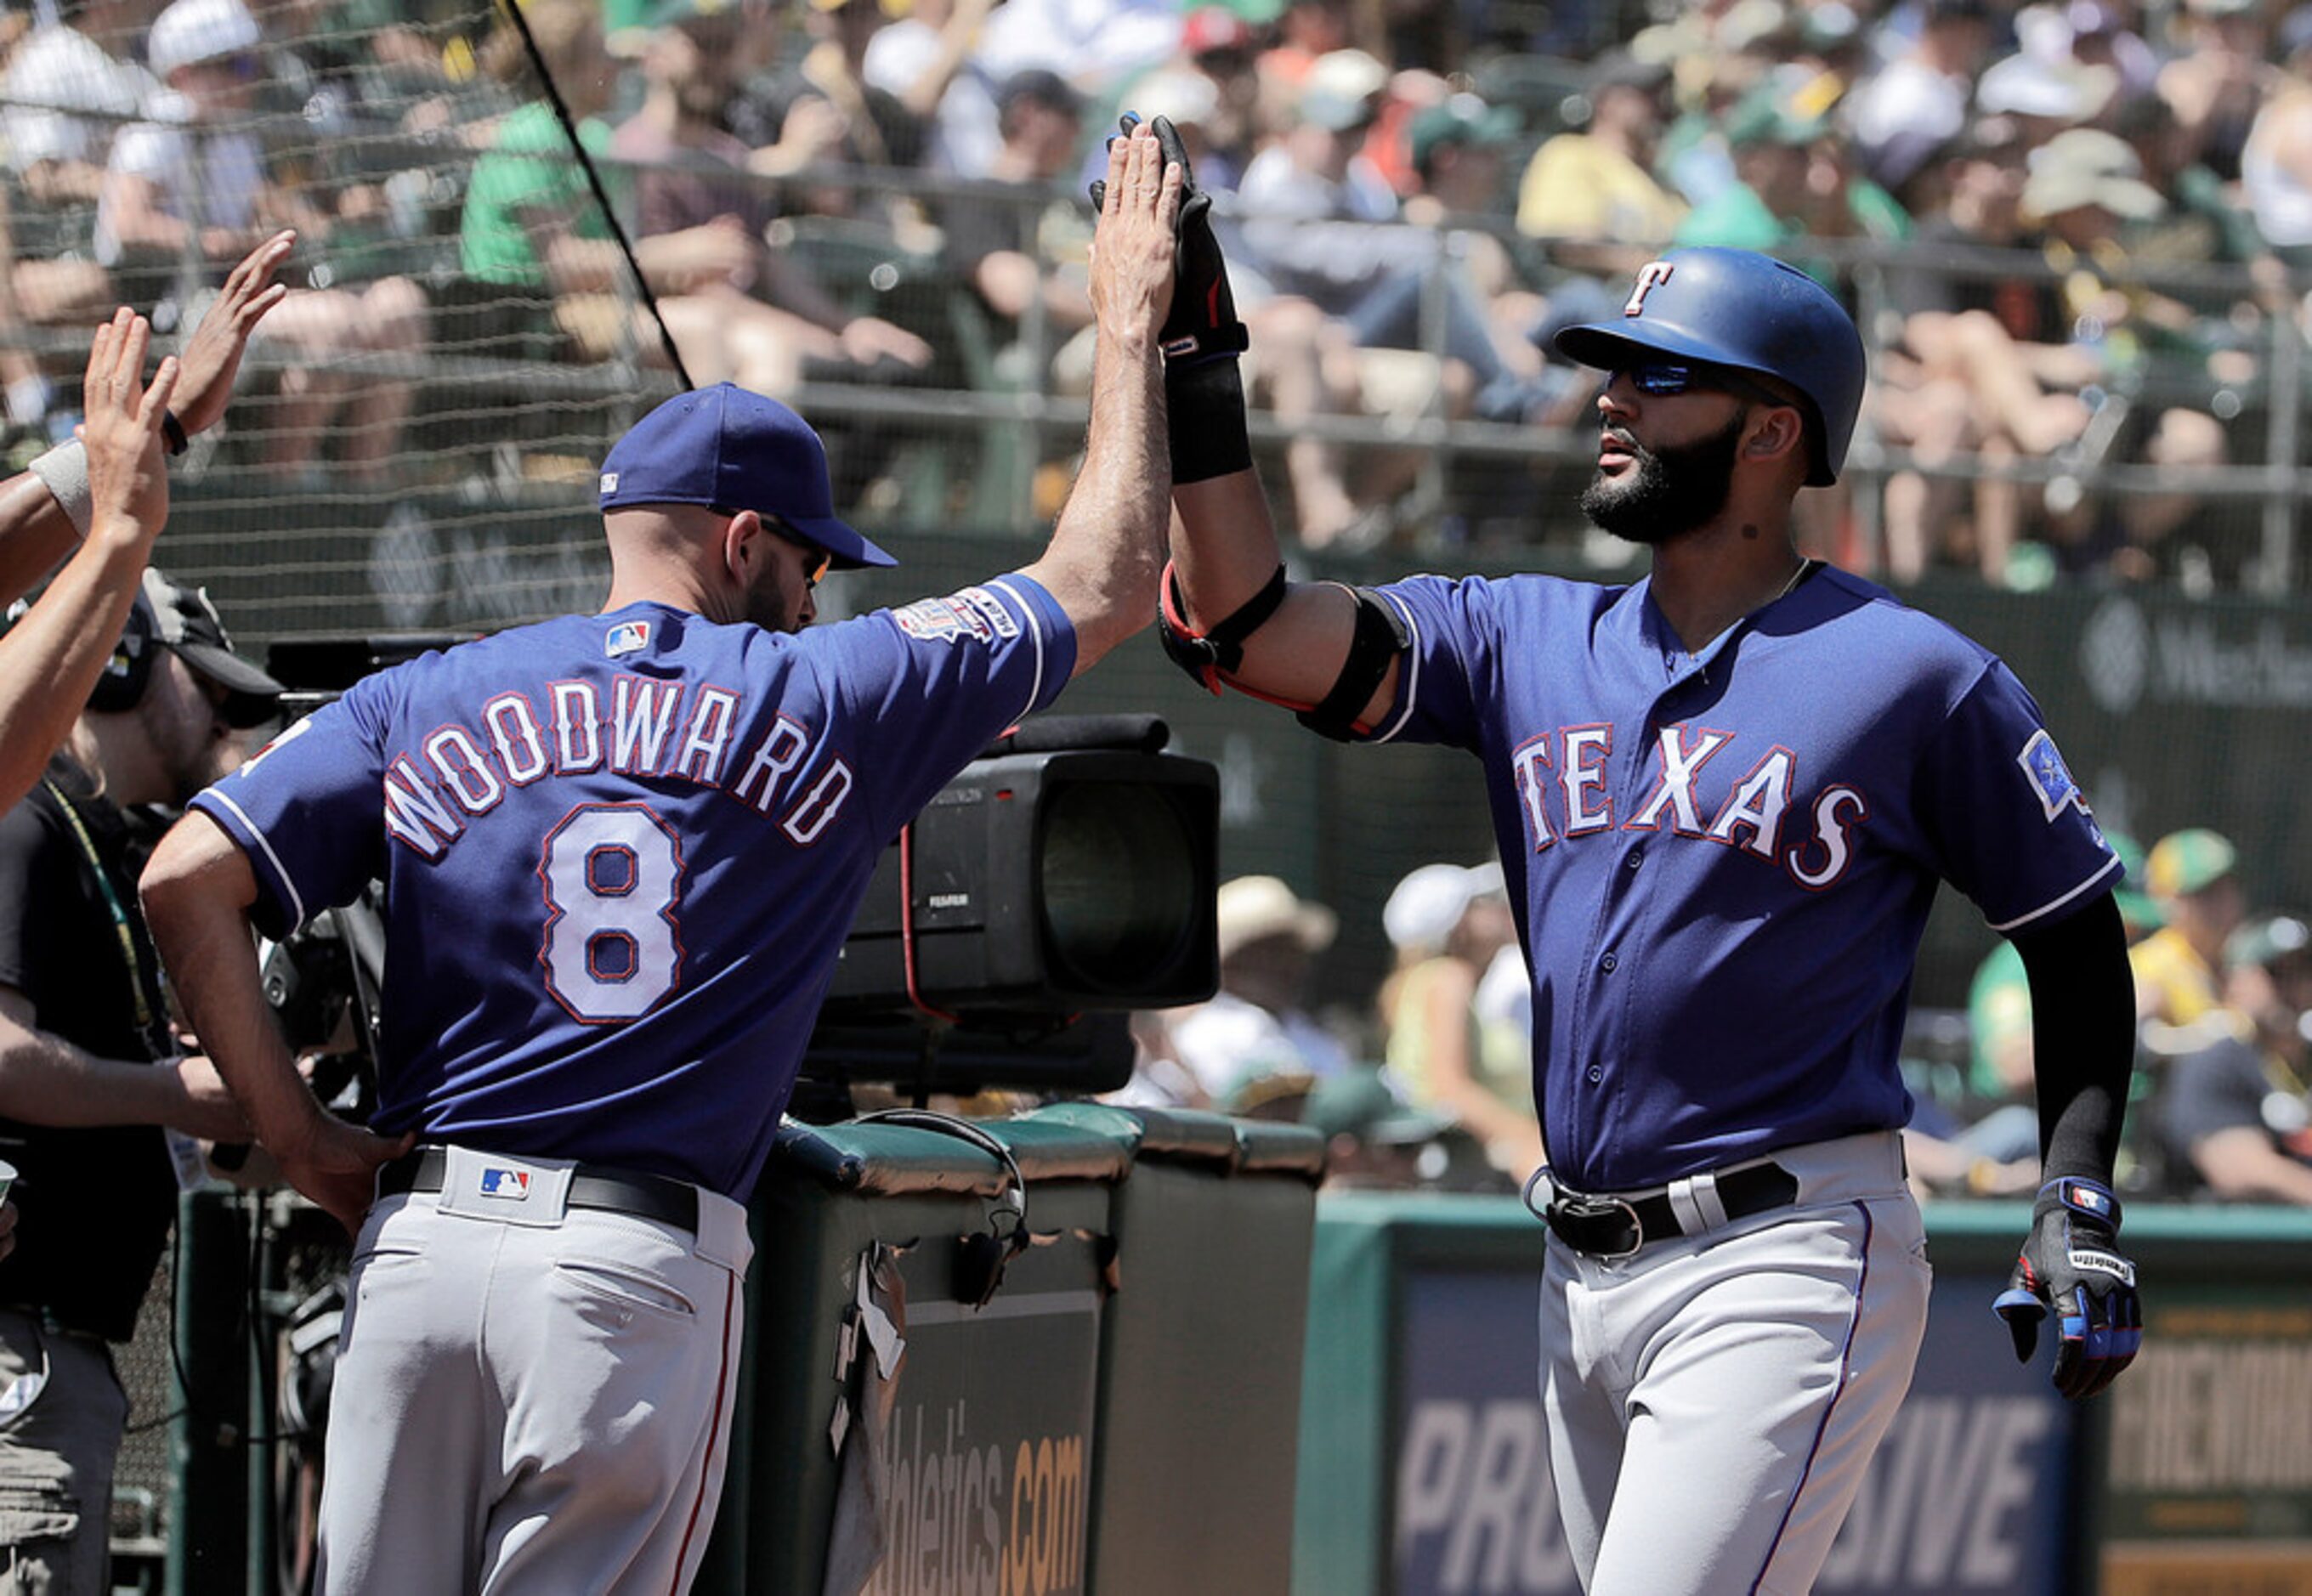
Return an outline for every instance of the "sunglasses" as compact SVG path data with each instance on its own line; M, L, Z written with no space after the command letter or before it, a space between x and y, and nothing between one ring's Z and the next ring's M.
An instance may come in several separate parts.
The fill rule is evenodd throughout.
M775 515L758 510L758 515L764 526L783 540L804 551L809 557L805 568L806 588L815 588L832 569L833 554L810 540L797 529ZM711 507L715 514L728 518L740 512L725 506L716 505Z
M803 550L807 557L804 578L807 589L814 589L830 571L833 557L830 552L811 542L797 530L775 516L764 516L763 519L766 527L784 540Z
M1793 402L1725 368L1701 364L1649 363L1624 368L1639 392L1649 397L1672 397L1696 389L1722 392L1759 404L1788 407Z

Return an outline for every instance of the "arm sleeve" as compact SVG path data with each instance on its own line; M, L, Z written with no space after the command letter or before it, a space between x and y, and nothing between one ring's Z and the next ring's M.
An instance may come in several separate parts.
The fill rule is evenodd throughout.
M223 827L250 859L260 894L251 917L259 932L278 940L325 909L347 903L386 868L378 840L392 824L387 810L381 695L372 677L281 734L250 763L196 797L190 805ZM408 785L412 802L430 796L415 779Z
M1074 631L1055 600L1034 580L1014 573L951 594L873 614L827 633L836 653L831 676L856 734L848 737L883 831L894 834L967 763L1022 716L1049 706L1073 672Z
M2134 1041L2132 989L2123 924L2112 893L2104 891L2079 911L2012 938L2025 966L2032 999L2036 1079L2044 1177L2079 1175L2110 1183L2132 1069Z

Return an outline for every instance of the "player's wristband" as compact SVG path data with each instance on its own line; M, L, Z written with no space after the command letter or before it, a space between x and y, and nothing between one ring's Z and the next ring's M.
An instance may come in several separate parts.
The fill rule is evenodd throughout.
M162 428L167 450L172 456L182 456L188 449L189 440L181 423L172 411L164 408L162 416Z
M1233 358L1216 358L1181 367L1167 366L1165 382L1172 481L1175 487L1248 470L1252 465L1239 363Z
M92 525L92 497L84 443L77 438L44 452L30 460L27 469L42 481L66 514L79 537L85 539Z

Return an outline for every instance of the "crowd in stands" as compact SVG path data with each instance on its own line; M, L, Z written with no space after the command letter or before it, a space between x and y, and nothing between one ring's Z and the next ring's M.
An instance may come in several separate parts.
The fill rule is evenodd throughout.
M1213 189L1253 349L1247 374L1277 427L1286 521L1306 546L1362 547L1492 529L1538 539L1533 483L1480 475L1474 506L1422 496L1424 449L1370 446L1330 420L1489 423L1572 442L1592 387L1548 352L1554 328L1611 308L1617 279L1665 247L1724 243L1781 252L1848 296L1877 347L1857 478L1805 503L1814 552L1904 581L1940 565L2025 587L2068 572L2217 585L2255 580L2262 545L2191 474L2262 463L2279 344L2302 337L2301 271L2312 257L2312 6L2256 0L1746 0L1526 8L1277 0L527 0L519 16L436 0L22 0L0 30L0 135L12 246L0 307L0 376L12 421L29 434L70 428L69 376L6 328L71 327L124 298L171 332L264 230L298 229L292 299L265 327L259 362L278 372L258 464L289 481L377 482L391 470L413 399L411 354L430 346L574 362L619 360L787 395L812 380L1082 392L1089 374L1083 181L1120 108L1172 118ZM921 300L863 289L844 264L859 247L908 260L943 290ZM2115 493L2107 467L2160 467Z
M1341 928L1336 913L1269 875L1237 877L1220 890L1221 991L1205 1004L1135 1016L1136 1074L1113 1101L1297 1121L1326 1131L1334 1180L1351 1184L1511 1190L1547 1160L1534 1103L1529 1049L1530 990L1498 865L1437 862L1412 869L1386 899L1380 920L1395 962L1369 1002L1318 1011L1311 980ZM2126 1118L2122 1182L2136 1197L2312 1205L2312 916L2255 905L2234 844L2215 831L2190 826L2161 837L2148 852L2125 834L2111 835L2127 872L2117 894L2138 991L2138 1065ZM1904 1137L1911 1179L1922 1198L2026 1198L2039 1188L2039 1149L2030 996L2021 959L2004 939L1977 969L1959 1029L1964 1058L1949 1072L1909 1066L1915 1111Z

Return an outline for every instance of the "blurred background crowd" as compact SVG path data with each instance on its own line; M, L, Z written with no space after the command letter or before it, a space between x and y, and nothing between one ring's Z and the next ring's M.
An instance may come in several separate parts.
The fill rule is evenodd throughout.
M280 495L345 499L450 484L485 493L576 477L637 397L721 378L796 398L837 435L847 496L867 521L1022 528L1048 514L1066 484L1090 371L1084 183L1122 108L1174 119L1213 190L1254 347L1248 371L1283 521L1309 550L1562 546L1607 568L1627 557L1565 516L1536 515L1583 471L1590 379L1548 353L1554 327L1609 309L1628 270L1671 244L1740 244L1794 258L1845 297L1873 346L1875 379L1847 483L1805 504L1812 552L1897 583L1944 568L2022 589L2073 578L2171 582L2194 593L2293 588L2312 194L2312 8L2267 0L529 0L518 13L460 0L12 0L0 37L0 164L9 266L0 288L0 385L20 449L71 426L72 330L122 299L177 327L252 240L279 223L300 229L295 294L263 331L269 380L227 448Z

